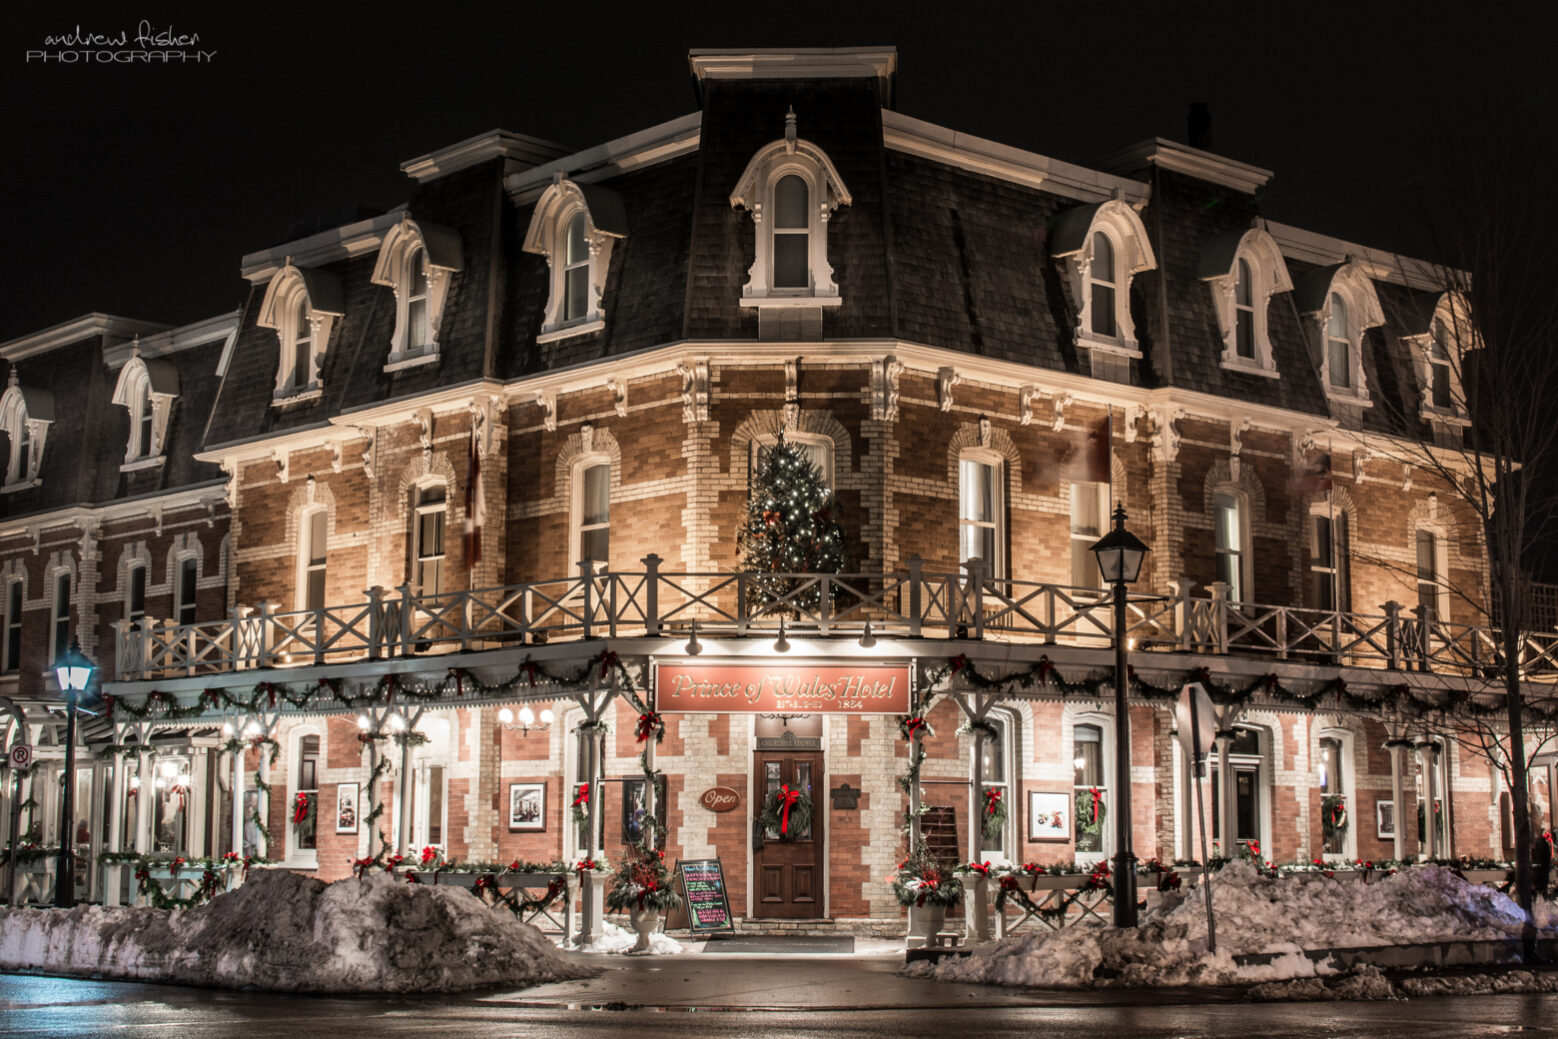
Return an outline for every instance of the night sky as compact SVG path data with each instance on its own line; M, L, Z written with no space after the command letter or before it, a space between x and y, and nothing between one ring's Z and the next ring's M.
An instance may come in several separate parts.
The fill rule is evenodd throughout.
M359 205L385 209L404 201L410 188L400 162L498 126L584 148L696 109L685 53L692 47L895 45L900 55L896 108L918 118L1080 164L1153 135L1183 140L1188 102L1211 103L1217 152L1276 171L1262 199L1266 216L1369 245L1408 250L1415 243L1427 151L1467 104L1519 100L1551 120L1549 31L1532 22L1538 5L1487 5L1475 15L1446 6L1284 4L1255 21L1256 4L1031 4L1008 9L975 4L869 6L837 0L823 5L644 4L633 7L505 3L477 14L443 2L398 13L385 4L299 7L249 4L213 11L136 2L101 6L49 3L8 11L3 27L7 156L0 164L0 196L12 242L0 312L0 342L94 311L178 324L234 309L241 301L240 256L285 241L293 223ZM141 20L200 38L195 48L216 52L207 65L42 64L25 59L50 34L135 32Z

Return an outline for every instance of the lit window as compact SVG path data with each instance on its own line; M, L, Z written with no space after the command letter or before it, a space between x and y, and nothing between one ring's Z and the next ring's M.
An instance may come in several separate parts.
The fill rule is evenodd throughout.
M825 435L791 432L785 432L785 439L787 444L800 450L804 456L816 469L824 486L833 489L833 441ZM772 434L760 434L752 442L749 469L749 484L766 462L768 456L778 437Z
M1061 264L1067 277L1073 305L1077 345L1110 353L1139 356L1139 349L1129 303L1131 281L1138 274L1157 265L1141 219L1128 203L1118 199L1103 203L1077 207L1061 214L1051 239L1052 258Z
M303 514L301 525L302 539L299 553L301 602L301 609L314 610L322 609L325 605L327 550L327 530L328 514L326 509L317 507Z
M72 578L69 572L62 571L57 573L54 584L54 594L51 606L50 660L58 660L60 655L70 645L70 619Z
M1108 485L1103 483L1085 482L1070 484L1070 569L1072 586L1079 588L1099 589L1103 588L1102 577L1092 548L1105 532L1108 513Z
M1345 797L1343 746L1342 740L1332 737L1325 737L1318 740L1319 767L1318 771L1319 791L1323 800L1334 797ZM1329 837L1322 836L1322 848L1323 854L1341 854L1345 852L1346 837L1340 830L1322 825L1322 835L1330 828L1331 832Z
M1316 605L1320 610L1350 612L1350 534L1346 513L1312 515L1313 545L1311 568L1314 579Z
M133 624L142 620L146 613L147 567L143 565L133 565L128 572L126 607L126 620Z
M439 595L445 590L445 531L447 512L447 496L445 486L440 482L418 488L415 493L414 538L413 554L414 564L414 583L418 595Z
M1091 330L1095 335L1111 339L1117 337L1116 296L1117 277L1114 249L1107 236L1102 232L1096 232L1093 236L1092 254L1090 261L1091 295Z
M1078 861L1098 861L1109 847L1107 818L1108 804L1107 774L1103 751L1102 727L1091 724L1076 724L1073 729L1075 836Z
M524 251L547 257L550 291L537 343L601 331L605 322L604 297L613 244L627 235L626 205L620 195L599 185L581 185L558 175L537 201L523 245Z
M1007 719L992 712L986 719L994 733L984 738L981 760L981 779L987 796L995 790L1008 811L1006 822L999 834L994 835L983 833L981 857L1003 859L1008 857L1008 846L1013 824L1013 809L1009 777L1011 772L1009 730ZM979 805L982 816L985 806Z
M196 623L197 613L197 592L198 562L196 558L189 556L180 560L178 574L177 597L177 623L182 626Z
M3 668L4 672L13 672L18 670L20 665L22 638L23 582L17 578L7 582L4 651Z
M1254 728L1236 726L1229 747L1229 763L1233 776L1234 836L1237 843L1259 842L1262 838L1261 754L1259 734ZM1223 784L1221 780L1220 756L1214 753L1209 756L1211 835L1214 840L1221 841Z
M1215 579L1228 585L1228 599L1232 602L1246 601L1244 576L1246 556L1241 500L1229 493L1217 493L1214 498L1215 545L1217 570Z
M294 841L293 847L297 850L316 850L318 831L322 815L319 803L319 777L321 741L319 735L305 735L298 742L299 753L296 794L307 798L312 814L312 819L304 824L292 826Z
M1327 354L1330 385L1340 389L1352 388L1352 350L1348 324L1348 314L1345 300L1339 294L1332 294L1327 325Z
M993 577L1004 576L1003 528L1004 508L1002 489L1003 464L978 458L962 457L959 463L959 559L962 563L976 557L983 561L986 574Z
M610 463L596 460L575 467L575 525L575 561L590 561L598 571L607 569L609 561L610 517Z

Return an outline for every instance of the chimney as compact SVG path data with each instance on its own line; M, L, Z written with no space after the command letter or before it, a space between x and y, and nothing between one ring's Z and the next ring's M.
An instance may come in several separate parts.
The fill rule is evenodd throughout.
M1192 102L1189 107L1188 118L1188 143L1191 147L1207 151L1213 151L1212 123L1209 103L1203 102Z

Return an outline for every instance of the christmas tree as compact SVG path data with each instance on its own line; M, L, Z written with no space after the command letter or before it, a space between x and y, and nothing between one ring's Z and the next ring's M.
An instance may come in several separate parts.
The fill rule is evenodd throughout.
M743 568L759 576L749 586L749 607L766 607L780 602L797 610L815 610L821 602L821 587L791 575L837 573L845 570L845 543L836 503L820 472L801 447L786 441L781 433L775 445L759 454L746 514L738 539Z

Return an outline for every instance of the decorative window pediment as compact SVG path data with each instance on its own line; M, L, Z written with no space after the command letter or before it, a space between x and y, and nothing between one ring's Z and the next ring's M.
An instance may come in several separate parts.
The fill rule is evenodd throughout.
M0 429L7 434L9 446L4 491L21 490L38 485L41 462L47 436L55 416L53 396L46 390L25 388L20 385L16 369L13 364L7 387L0 397Z
M1141 356L1129 307L1130 282L1136 274L1156 268L1156 260L1139 215L1125 201L1117 200L1074 208L1061 215L1052 238L1051 258L1061 263L1070 284L1075 311L1076 345L1137 357Z
M1368 405L1369 397L1362 359L1362 340L1367 330L1384 324L1383 312L1372 282L1356 263L1349 262L1311 272L1300 287L1298 304L1301 312L1310 315L1320 347L1322 386L1328 398L1343 403Z
M278 404L317 397L321 394L320 369L335 320L344 314L344 292L339 278L331 272L294 266L290 261L270 281L257 319L260 326L276 330L280 341L280 356L273 400Z
M792 108L786 116L785 136L756 151L729 197L733 208L750 211L755 227L755 258L739 304L743 306L838 306L842 301L827 256L827 232L831 216L840 205L850 205L853 199L830 158L819 146L797 137L796 118Z
M1421 391L1420 418L1440 427L1461 427L1469 424L1462 378L1464 354L1481 346L1465 296L1458 292L1448 291L1431 297L1414 313L1409 313L1401 339L1409 348Z
M613 242L627 236L626 208L620 195L605 187L575 183L558 173L537 202L523 245L524 251L545 256L550 268L550 293L538 342L548 342L571 336L596 332L604 327L603 297Z
M396 301L396 322L385 370L392 371L436 361L439 355L439 334L452 275L463 268L463 250L459 233L447 227L412 219L408 213L386 236L380 249L372 278L373 283L392 287Z
M138 463L150 463L161 459L165 455L166 435L173 402L178 398L179 388L177 369L171 362L160 358L144 359L137 352L121 369L112 399L113 403L128 409L130 416L130 431L125 458L125 467L136 467Z
M1223 342L1222 366L1226 368L1277 376L1267 324L1270 298L1278 292L1292 291L1293 284L1277 243L1267 232L1259 228L1251 229L1213 239L1202 250L1199 276L1210 285Z

